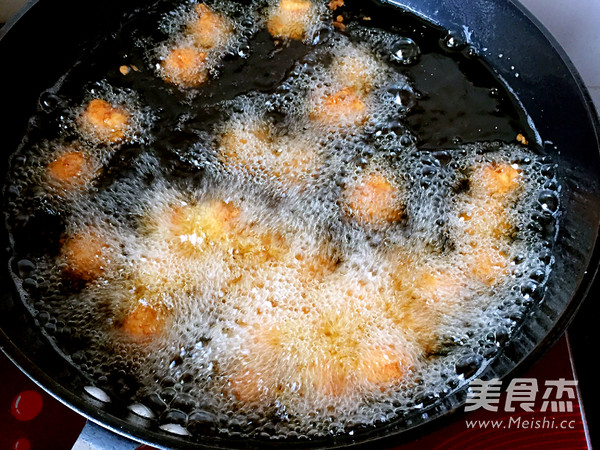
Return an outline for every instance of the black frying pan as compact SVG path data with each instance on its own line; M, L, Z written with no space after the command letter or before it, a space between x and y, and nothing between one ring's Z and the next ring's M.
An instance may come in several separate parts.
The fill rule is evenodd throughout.
M450 0L402 0L373 8L386 7L391 15L407 10L449 31L456 40L466 42L482 56L496 76L505 81L537 130L540 150L549 154L558 162L558 179L562 187L560 202L565 213L561 216L554 254L554 268L545 285L545 294L503 349L483 371L476 375L480 378L511 378L543 353L565 329L584 297L596 272L600 250L596 245L600 221L600 186L599 127L592 103L576 71L556 43L521 6L510 0L485 0L474 2ZM0 32L0 90L2 94L2 144L1 173L6 174L8 158L26 134L28 118L34 113L40 93L50 87L77 59L83 42L93 42L118 23L124 13L144 4L142 0L123 2L111 0L92 5L74 0L32 2ZM0 302L0 344L4 352L26 373L43 388L66 404L102 426L140 441L167 447L187 448L199 445L215 446L242 445L208 437L196 443L161 431L129 413L125 407L115 402L101 403L86 394L84 387L90 382L61 356L36 327L31 314L13 291L8 267L12 263L6 229L2 227L4 268L0 272L3 293ZM428 420L416 420L412 424L394 423L365 434L308 444L332 447L387 438L396 443L404 441L435 426L462 408L467 389L463 387L428 406ZM250 447L258 444L254 442L244 442Z

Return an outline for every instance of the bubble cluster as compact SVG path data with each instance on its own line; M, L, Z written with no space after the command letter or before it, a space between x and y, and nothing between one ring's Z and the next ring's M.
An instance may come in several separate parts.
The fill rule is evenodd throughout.
M413 39L349 24L349 34L333 31L325 5L299 0L255 4L243 9L235 2L179 6L157 22L165 41L148 41L143 48L153 82L173 84L201 98L221 76L230 58L248 59L242 47L261 33L276 53L302 50L278 79L263 89L236 90L236 95L201 104L211 113L203 116L169 88L156 91L165 107L153 111L135 91L100 82L71 104L58 103L57 130L23 146L13 159L7 191L8 214L20 291L42 329L75 365L95 381L86 392L103 402L121 398L133 414L152 421L164 432L182 436L215 435L272 439L324 437L371 427L414 412L476 374L503 346L529 306L541 300L552 264L551 249L560 202L552 163L520 143L472 143L439 150L422 150L403 120L418 104L420 95L397 67L417 63L421 51ZM164 64L173 50L183 48L204 54L189 71L171 72ZM85 121L93 100L101 99L99 118ZM186 113L169 117L170 102L188 104ZM30 235L42 222L48 225L38 239ZM198 70L207 70L198 84Z

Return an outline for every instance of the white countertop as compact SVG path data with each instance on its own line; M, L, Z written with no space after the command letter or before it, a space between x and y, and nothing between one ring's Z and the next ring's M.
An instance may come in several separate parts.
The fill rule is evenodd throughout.
M21 6L26 3L26 0L0 0L0 23L5 23L12 15L16 13Z
M563 48L579 72L593 99L597 109L600 110L600 0L519 0L523 5L546 27Z

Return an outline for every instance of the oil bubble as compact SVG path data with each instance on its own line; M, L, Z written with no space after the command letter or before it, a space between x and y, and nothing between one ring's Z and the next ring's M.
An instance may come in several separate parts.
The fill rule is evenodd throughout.
M393 84L387 89L390 94L392 94L394 103L398 106L400 106L403 110L408 111L412 109L417 103L417 97L415 93L411 87L407 85L403 85Z
M478 371L481 366L483 362L483 357L478 354L474 353L467 355L463 356L455 365L455 370L458 375L463 375L467 379L474 375Z
M410 38L406 37L401 38L397 39L391 48L391 56L392 60L399 63L403 65L411 65L415 64L418 60L421 52L419 47L415 41Z

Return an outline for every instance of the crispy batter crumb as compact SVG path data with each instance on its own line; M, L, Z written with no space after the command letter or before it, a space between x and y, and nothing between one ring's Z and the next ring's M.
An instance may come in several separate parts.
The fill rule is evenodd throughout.
M345 31L346 25L341 22L334 22L333 24L335 28L341 31Z
M328 5L329 8L333 11L334 11L340 7L344 6L344 0L331 0Z
M524 145L528 145L528 141L527 140L523 134L519 133L516 138L516 140L520 143Z

